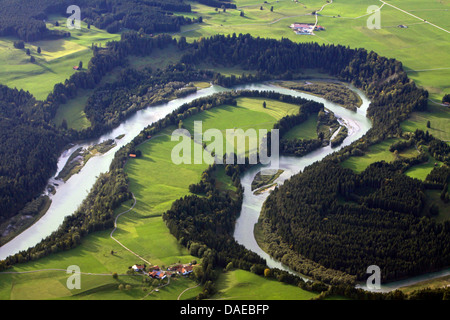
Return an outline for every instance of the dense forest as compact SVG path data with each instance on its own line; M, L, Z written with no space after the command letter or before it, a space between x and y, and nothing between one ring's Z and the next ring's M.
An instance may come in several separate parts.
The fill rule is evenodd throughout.
M12 216L24 207L26 203L39 196L46 186L49 176L49 172L56 170L56 163L60 150L69 139L47 123L43 103L35 100L32 95L22 90L12 89L0 84L0 137L2 142L0 148L0 222Z
M407 169L418 162L426 161L426 155L421 155L416 159L397 160L390 164L380 162L371 164L363 173L357 174L330 160L312 165L277 189L268 197L263 210L263 217L271 227L271 231L277 234L300 255L317 262L324 266L355 275L361 280L365 278L365 271L368 265L375 264L381 268L383 280L392 280L435 270L450 265L450 222L436 223L432 217L439 213L433 209L425 210L426 196L425 189L435 189L442 190L441 197L442 201L448 201L447 184L450 177L448 167L436 167L427 178L425 182L408 177L404 173ZM430 146L439 142L431 136L418 130L411 138L412 141L426 143ZM447 147L439 151L435 151L434 155L448 154ZM392 145L392 150L399 150L399 144ZM271 255L280 256L274 248Z

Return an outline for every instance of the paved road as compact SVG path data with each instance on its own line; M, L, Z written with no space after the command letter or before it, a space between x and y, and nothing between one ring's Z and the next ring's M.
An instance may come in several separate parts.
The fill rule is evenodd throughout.
M177 299L178 300L180 300L181 296L186 292L189 290L196 288L201 285L199 283L198 285L188 288L182 291L179 295Z
M333 0L330 0L332 1L326 3L322 6L320 10L316 11L315 16L315 20L316 18L315 24L313 30L314 30L318 23L318 15L317 13L321 12L326 6L332 4L333 2Z

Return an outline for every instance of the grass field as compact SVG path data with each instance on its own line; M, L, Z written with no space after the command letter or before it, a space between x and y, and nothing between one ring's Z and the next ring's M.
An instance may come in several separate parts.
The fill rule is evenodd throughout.
M440 166L442 165L442 162L436 160L432 157L430 156L428 162L413 166L405 172L405 174L412 178L415 178L424 181L429 173L432 171L435 166L435 162L436 163Z
M174 64L178 63L181 57L180 53L175 46L172 45L168 47L163 49L156 48L152 51L151 55L147 56L128 56L129 66L136 69L140 69L148 67L152 68L154 70L158 69L162 69L166 67L170 64Z
M285 139L317 139L317 127L318 115L316 114L314 115L310 115L307 120L303 123L294 127L285 134L282 138Z
M149 300L175 300L184 289L195 286L195 283L191 280L183 277L173 278L168 286L160 289L159 292L150 293L155 287L150 284L143 284L143 276L119 275L117 280L109 275L81 275L81 289L69 290L66 285L69 275L64 271L45 271L35 273L15 275L0 275L2 280L0 287L0 300L51 300L55 299L76 300L138 300L142 299ZM180 299L194 299L201 289L197 288L187 291ZM119 284L130 285L130 289L119 290Z
M85 90L80 88L77 93L77 97L73 99L67 101L67 103L60 105L54 118L53 121L58 126L62 124L63 120L67 121L68 128L79 130L87 128L91 125L90 121L88 120L84 111L84 108L88 99L94 90L90 89Z
M318 295L312 292L307 291L295 286L282 283L275 280L265 278L243 270L233 270L220 275L216 285L218 292L210 299L231 300L308 300Z
M211 109L206 112L199 113L183 121L183 127L193 133L194 131L194 121L202 121L202 127L203 131L210 129L219 129L225 137L227 129L242 129L245 131L249 129L255 129L257 133L262 129L270 130L277 121L286 115L298 113L299 107L295 105L269 99L257 98L237 98L237 106L223 106L219 108L215 108ZM226 143L224 140L223 148L223 152L226 153ZM266 108L263 108L263 101L266 101ZM220 152L216 150L216 154L220 157ZM228 142L232 143L231 138Z
M143 252L146 259L157 265L167 265L181 261L186 263L194 259L176 240L169 232L162 219L161 215L170 208L175 200L190 193L188 188L190 184L200 181L202 172L208 167L204 165L182 165L178 166L172 162L171 157L172 148L178 143L171 141L170 136L175 127L169 127L156 137L139 147L143 154L142 158L128 161L126 168L130 183L130 189L135 195L137 202L135 209L127 216L120 220L120 227L116 232L116 238L128 247L133 248L138 252Z
M375 145L370 146L369 149L364 156L357 157L355 156L351 157L343 162L342 163L342 167L349 168L358 173L363 171L372 163L382 161L390 162L395 160L395 155L391 152L389 150L390 145L400 140L396 138L392 138L384 141ZM419 155L415 148L411 148L399 153L399 156L409 158Z
M87 29L87 25L82 23L82 30L67 30L65 26L65 18L59 17L50 17L50 21L54 22L59 19L60 27L55 27L51 24L47 24L48 28L67 31L71 31L71 37L54 40L46 40L26 43L24 50L14 49L13 42L18 39L11 37L0 37L0 64L2 67L0 70L0 83L13 88L23 89L33 94L37 99L44 100L53 89L55 84L63 82L75 72L72 68L82 61L83 65L87 67L92 55L91 47L92 43L100 44L104 44L108 41L121 39L119 34L110 34L103 30L98 29L92 26L91 29ZM30 63L30 57L25 54L26 49L30 49L31 55L35 57L36 63ZM37 53L38 47L41 47L41 54Z
M410 132L414 132L417 128L423 131L427 131L435 137L444 141L450 141L450 107L440 106L433 103L429 103L427 112L414 112L407 121L404 121L401 125L402 130ZM430 121L430 128L427 128L427 122Z

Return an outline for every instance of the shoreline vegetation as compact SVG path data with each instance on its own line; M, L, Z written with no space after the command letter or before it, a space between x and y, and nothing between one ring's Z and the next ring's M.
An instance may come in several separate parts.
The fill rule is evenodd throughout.
M311 94L320 97L337 104L349 110L356 111L361 106L362 102L359 96L348 87L339 82L331 80L326 81L322 80L313 80L309 81L283 81L277 82L278 85L290 89Z
M279 178L279 176L285 171L281 169L277 169L274 173L266 175L263 175L261 171L256 174L253 181L251 185L251 189L252 191L257 190L254 192L261 192L261 188L263 187L267 187L270 185L274 185L275 180Z
M21 233L30 227L46 214L51 204L51 201L50 197L46 195L42 195L36 199L26 205L24 209L17 215L11 218L4 222L0 226L0 246L4 245L13 239Z
M72 176L80 171L92 157L104 154L113 148L117 145L114 139L109 139L98 144L91 146L86 149L84 149L81 147L76 150L71 154L64 167L56 177L55 180L62 180L65 182Z
M331 142L331 147L336 147L340 145L348 136L348 128L344 125L340 127L339 131L334 138L331 139L330 144Z

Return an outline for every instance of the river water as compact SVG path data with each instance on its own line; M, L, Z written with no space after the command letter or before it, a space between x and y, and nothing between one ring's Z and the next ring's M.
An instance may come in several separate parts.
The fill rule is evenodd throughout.
M209 88L200 90L196 93L160 105L147 108L139 111L123 122L115 129L103 135L99 138L80 143L63 152L58 161L58 171L49 183L55 185L56 191L54 195L50 195L52 202L48 212L32 226L0 248L0 260L30 247L34 246L57 229L62 223L65 217L73 214L85 198L100 174L107 172L117 150L128 143L146 127L171 113L185 103L220 92L231 90L214 85ZM300 158L296 157L280 156L280 168L284 170L283 174L277 179L278 185L282 183L293 175L302 171L305 167L346 146L362 137L371 127L371 121L365 116L370 102L362 91L349 87L361 97L362 106L355 112L343 108L322 98L269 84L258 84L236 86L233 90L268 90L321 102L338 117L339 122L349 128L349 135L339 147L335 148L328 146L319 149ZM257 253L266 260L269 266L293 272L288 268L272 258L259 247L253 235L253 231L263 204L269 193L265 192L255 196L251 190L251 183L254 177L262 168L254 167L244 173L241 178L241 182L245 189L241 214L237 220L234 236L236 240L247 248ZM92 157L80 171L65 182L54 179L63 168L71 154L80 147L85 148L109 139L113 139L125 133L123 138L116 141L117 145L103 155ZM389 287L385 286L383 290L391 290L403 285L434 277L450 274L450 268L440 272L413 278L397 283L391 283Z

